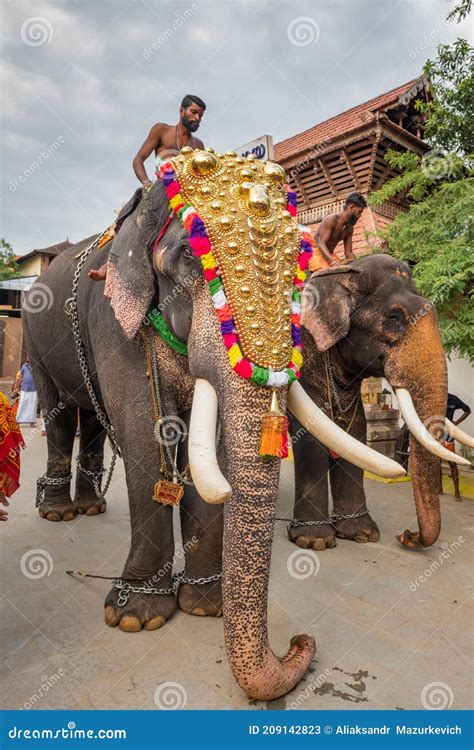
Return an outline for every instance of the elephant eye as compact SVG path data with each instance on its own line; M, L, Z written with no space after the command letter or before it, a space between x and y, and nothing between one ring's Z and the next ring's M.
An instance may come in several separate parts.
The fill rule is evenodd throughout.
M386 318L386 324L392 331L396 331L401 330L405 327L406 321L406 316L403 310L399 309L392 309L387 313Z

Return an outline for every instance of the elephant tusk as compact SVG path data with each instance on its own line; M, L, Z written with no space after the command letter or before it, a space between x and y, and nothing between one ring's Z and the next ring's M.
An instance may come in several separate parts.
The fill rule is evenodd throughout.
M430 433L428 429L424 426L417 413L410 394L405 388L396 388L395 391L402 416L408 428L412 434L418 441L422 445L431 453L442 459L451 463L456 463L462 465L470 465L469 461L443 447Z
M189 445L188 449L190 470L196 490L205 501L212 504L224 503L232 494L231 486L223 475L218 465L216 453L216 431L218 404L217 394L211 384L203 379L197 379L195 385L189 432Z
M474 448L474 438L463 431L457 426L453 424L450 420L446 419L445 422L447 432L451 437L455 439L462 444L471 448Z
M288 393L288 408L305 428L309 432L324 445L336 452L343 458L357 466L385 478L395 478L403 476L407 473L400 464L365 445L351 436L335 424L312 400L306 393L301 385L297 382L293 382Z

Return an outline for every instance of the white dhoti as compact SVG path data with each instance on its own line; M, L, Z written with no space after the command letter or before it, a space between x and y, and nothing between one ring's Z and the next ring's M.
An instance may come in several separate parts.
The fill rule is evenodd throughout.
M20 394L19 404L16 416L17 424L36 423L38 398L36 391L21 391Z

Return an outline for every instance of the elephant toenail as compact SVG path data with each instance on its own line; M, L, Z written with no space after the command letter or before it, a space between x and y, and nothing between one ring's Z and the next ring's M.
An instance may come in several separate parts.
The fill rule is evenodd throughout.
M115 612L112 606L107 606L104 613L104 617L106 625L113 627L118 626L119 618Z
M119 629L125 632L140 632L142 629L142 625L140 621L137 616L131 615L124 615L121 619L119 625Z
M165 619L160 615L159 615L144 623L144 630L150 631L158 629L162 627L165 623Z
M207 614L205 610L199 607L195 607L191 612L192 615L199 616L206 616Z

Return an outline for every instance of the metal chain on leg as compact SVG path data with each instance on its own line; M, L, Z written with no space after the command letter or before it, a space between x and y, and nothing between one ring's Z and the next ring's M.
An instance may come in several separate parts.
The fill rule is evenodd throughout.
M72 477L71 472L68 476L62 477L57 477L53 478L49 477L45 474L38 478L36 483L37 485L35 507L37 507L43 503L44 499L45 490L47 486L59 486L67 484L71 481ZM54 504L47 504L53 508Z
M99 495L95 486L97 496L103 498L110 484L117 457L120 451L115 431L101 407L96 396L88 366L83 342L81 337L77 303L78 287L81 271L88 257L94 248L100 243L103 233L86 248L79 257L73 279L71 297L66 300L64 310L71 320L72 331L81 372L89 396L94 407L97 419L107 434L112 447L112 458L104 488ZM82 468L79 463L77 468Z

